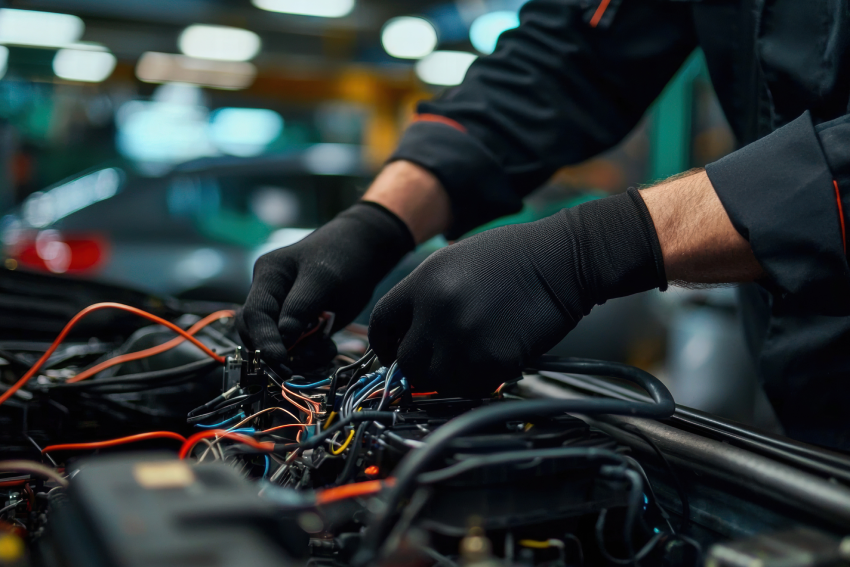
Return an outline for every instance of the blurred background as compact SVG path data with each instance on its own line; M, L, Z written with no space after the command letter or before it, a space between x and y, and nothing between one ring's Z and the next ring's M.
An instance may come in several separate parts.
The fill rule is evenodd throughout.
M188 298L241 302L249 289L252 264L261 253L297 241L358 198L392 150L418 102L461 82L471 61L493 51L500 33L517 25L520 0L8 0L0 10L0 226L4 269L41 271L120 284L152 293ZM773 430L778 427L753 373L740 330L732 288L649 293L600 305L556 350L560 353L625 361L649 369L666 379L679 402ZM569 206L709 163L734 149L734 140L717 103L700 52L694 53L630 137L616 148L588 162L561 170L528 201L522 213L487 226L537 219ZM446 241L436 238L409 256L378 290L377 297Z

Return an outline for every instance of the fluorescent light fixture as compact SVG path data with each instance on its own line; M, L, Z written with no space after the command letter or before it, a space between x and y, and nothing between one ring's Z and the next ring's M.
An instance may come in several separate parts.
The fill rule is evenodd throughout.
M384 25L381 35L382 46L389 55L398 58L419 59L426 56L432 52L436 46L438 40L436 31L433 25L423 18L405 16L391 19Z
M258 8L269 11L291 14L333 18L343 17L351 13L355 5L355 0L253 0L253 4Z
M442 86L451 86L460 84L463 80L469 67L477 57L474 53L456 51L436 51L416 63L416 75L425 83Z
M209 113L205 107L174 102L146 101L135 101L125 102L116 112L117 134L117 147L121 154L135 161L147 163L171 164L217 154L216 150L209 141L208 130Z
M183 54L196 58L229 61L247 61L256 56L262 46L258 35L248 30L233 27L204 25L191 25L182 32L178 40L178 45Z
M73 81L88 82L102 82L110 76L116 65L116 57L103 47L95 44L73 44L70 48L61 49L55 54L52 65L55 74L60 78Z
M223 152L234 155L246 157L261 154L270 143L277 139L283 130L284 124L283 118L277 112L267 109L243 108L222 108L214 111L210 119L210 137L214 145Z
M509 11L495 11L480 16L474 20L470 28L470 40L475 49L482 53L487 54L493 53L495 49L498 39L504 31L518 27L519 23L519 17L517 12Z
M215 88L234 90L246 88L251 85L256 75L256 68L251 63L245 62L216 61L166 53L146 52L140 58L136 67L136 75L142 82L157 83L177 82L194 84Z
M77 16L66 14L13 9L0 9L0 44L6 44L51 47L64 47L79 40L82 36L85 28L83 21Z

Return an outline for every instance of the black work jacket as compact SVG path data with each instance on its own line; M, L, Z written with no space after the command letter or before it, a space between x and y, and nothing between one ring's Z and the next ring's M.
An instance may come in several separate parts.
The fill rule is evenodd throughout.
M807 441L850 449L850 273L846 253L845 220L850 228L850 8L847 0L530 0L520 12L520 27L503 34L493 55L477 59L462 84L435 101L419 104L419 120L409 127L392 159L408 159L434 172L450 195L456 221L448 236L455 236L496 217L519 211L523 197L547 180L559 166L580 162L618 143L634 126L694 48L703 49L713 84L741 149L705 168L736 229L749 241L767 276L759 285L742 289L748 338L766 391L789 435Z

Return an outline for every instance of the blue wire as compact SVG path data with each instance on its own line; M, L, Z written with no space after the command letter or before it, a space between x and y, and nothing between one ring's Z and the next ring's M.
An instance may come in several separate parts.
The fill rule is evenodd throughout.
M257 431L253 428L242 428L240 429L239 429L227 430L232 433L237 433L249 435L252 435Z
M239 413L219 423L211 425L206 425L198 423L195 426L202 429L212 429L220 427L245 416L241 411Z
M312 389L315 388L330 384L331 380L332 379L328 378L311 384L295 384L291 382L286 382L285 385L290 388L300 390Z
M268 455L264 455L265 457L265 470L262 476L262 478L266 478L269 472L270 464L270 459Z

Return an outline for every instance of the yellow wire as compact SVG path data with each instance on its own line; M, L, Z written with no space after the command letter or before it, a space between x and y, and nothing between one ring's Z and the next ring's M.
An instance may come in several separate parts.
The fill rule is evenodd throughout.
M527 539L523 539L518 542L521 546L530 548L539 549L545 549L549 548L553 546L552 540L539 541Z
M339 455L348 447L352 440L355 434L355 430L353 427L348 437L344 443L337 449L330 448L331 455Z
M327 429L336 416L338 412L332 411L325 422L323 429Z

